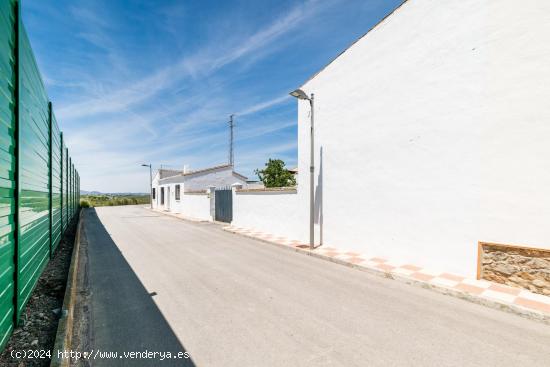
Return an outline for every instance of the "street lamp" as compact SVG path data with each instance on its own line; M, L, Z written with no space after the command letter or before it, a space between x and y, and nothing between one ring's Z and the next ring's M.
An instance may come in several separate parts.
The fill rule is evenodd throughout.
M302 89L297 89L290 93L290 95L298 99L303 100L308 100L310 104L310 224L310 239L309 241L310 249L314 249L314 96L313 92L309 98Z
M142 164L141 166L145 167L149 167L150 171L150 204L152 210L153 208L153 203L152 186L152 164Z

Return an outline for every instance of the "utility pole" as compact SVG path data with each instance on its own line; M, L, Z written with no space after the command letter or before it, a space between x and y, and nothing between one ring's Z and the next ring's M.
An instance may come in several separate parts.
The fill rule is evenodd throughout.
M232 167L234 164L234 122L233 118L234 116L232 113L230 116L229 126L230 128L230 137L229 156L229 163Z

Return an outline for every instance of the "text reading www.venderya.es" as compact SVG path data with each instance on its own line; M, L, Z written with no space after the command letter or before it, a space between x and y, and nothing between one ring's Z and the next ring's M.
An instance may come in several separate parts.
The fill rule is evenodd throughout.
M93 350L84 352L69 350L59 350L53 355L60 359L69 359L73 361L77 361L82 359L86 360L101 359L154 359L158 360L175 359L189 359L190 357L189 352L165 352L142 350L144 351L117 352L113 351ZM51 351L41 350L11 350L11 358L22 359L51 359L52 355Z

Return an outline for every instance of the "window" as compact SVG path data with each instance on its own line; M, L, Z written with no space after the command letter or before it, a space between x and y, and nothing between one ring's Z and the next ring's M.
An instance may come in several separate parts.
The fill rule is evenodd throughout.
M152 198L155 199L156 197L156 188L153 188L152 191Z
M160 195L161 205L164 205L164 187L161 187Z
M180 200L180 185L176 185L175 188L175 200Z

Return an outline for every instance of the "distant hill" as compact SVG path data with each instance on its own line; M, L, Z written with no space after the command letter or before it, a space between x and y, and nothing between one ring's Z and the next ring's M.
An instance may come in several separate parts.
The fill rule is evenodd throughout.
M102 193L98 191L92 191L80 190L80 194L83 195L102 195Z
M102 195L113 196L147 196L150 194L148 193L134 193L130 192L114 193L105 193L97 191L93 191L81 190L80 193L82 195L94 195L98 196Z

